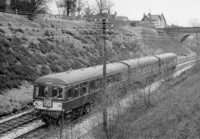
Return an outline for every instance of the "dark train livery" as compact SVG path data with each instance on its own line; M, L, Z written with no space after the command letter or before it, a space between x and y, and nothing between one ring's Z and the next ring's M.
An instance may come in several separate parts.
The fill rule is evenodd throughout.
M34 88L33 98L35 110L40 116L42 116L44 121L50 118L59 119L62 113L67 117L72 117L84 111L89 111L90 103L94 101L97 94L102 92L103 65L92 67L65 72L47 75L39 78L35 81ZM107 64L107 85L110 86L123 82L127 82L131 79L136 82L147 77L161 73L170 69L175 69L177 62L177 55L173 53L167 53L154 56L128 60Z

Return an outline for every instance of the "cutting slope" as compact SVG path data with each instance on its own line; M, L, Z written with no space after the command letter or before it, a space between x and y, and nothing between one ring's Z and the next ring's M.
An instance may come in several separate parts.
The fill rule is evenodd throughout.
M82 20L71 21L45 18L31 21L22 16L0 13L0 89L1 93L5 93L8 89L17 88L20 86L24 86L26 81L31 85L35 79L43 75L49 74L53 72L60 72L102 64L102 57L103 39L100 33L100 25L93 22L89 22ZM107 38L106 43L107 45L108 61L111 62L149 55L168 52L173 52L179 55L183 53L189 54L190 52L181 45L177 41L170 38L165 34L158 34L155 29L135 28L128 25L124 26L115 26L113 35ZM16 91L11 90L8 94L12 93L12 97L9 103L9 97L6 99L8 102L2 104L8 104L12 103L12 107L15 107L15 103L18 103L18 99L15 99L19 95L27 94L32 95L31 88L28 92L20 89ZM31 97L26 97L24 101L31 100ZM1 99L4 100L4 97L2 94ZM17 91L17 96L13 96ZM167 39L162 39L163 37L167 37Z

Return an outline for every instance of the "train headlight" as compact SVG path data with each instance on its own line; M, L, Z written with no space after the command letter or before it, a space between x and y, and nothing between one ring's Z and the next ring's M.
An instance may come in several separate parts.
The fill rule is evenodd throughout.
M58 103L58 108L62 108L62 103L60 103L59 105Z
M34 104L34 106L38 106L39 104L39 103L35 101Z

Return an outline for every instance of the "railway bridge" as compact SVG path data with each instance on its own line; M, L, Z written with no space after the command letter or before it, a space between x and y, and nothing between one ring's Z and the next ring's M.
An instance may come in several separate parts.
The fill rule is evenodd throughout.
M165 33L170 35L171 36L175 36L173 37L177 36L175 37L180 37L180 41L181 43L185 41L189 36L194 36L195 33L200 33L200 27L170 27L168 28L159 28L156 30L160 31L165 32Z

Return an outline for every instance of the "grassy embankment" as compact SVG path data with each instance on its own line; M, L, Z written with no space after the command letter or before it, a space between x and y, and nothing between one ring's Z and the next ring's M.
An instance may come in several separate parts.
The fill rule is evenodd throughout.
M200 66L196 66L188 71L182 73L180 77L164 82L161 87L151 94L151 105L147 106L144 102L144 97L147 96L139 95L140 99L135 101L131 108L129 108L127 112L121 116L117 117L117 121L110 131L113 139L120 138L126 139L139 138L163 138L167 139L172 138L191 138L191 139L200 137L200 92L199 94L200 86ZM99 138L101 134L97 133L97 138Z
M21 16L0 13L0 70L0 102L1 100L0 108L4 110L0 111L0 115L10 112L15 108L20 107L31 101L32 97L32 82L38 77L47 74L92 66L97 65L102 63L102 49L103 43L102 38L98 35L96 35L97 31L95 29L95 23L83 21L73 21L46 19L37 19L32 22ZM162 52L174 52L178 54L185 53L190 53L190 51L180 45L178 41L173 41L169 38L164 40L159 38L162 36L166 36L166 34L159 35L154 29L135 28L128 26L117 26L114 31L114 34L107 41L108 61L111 62L149 55ZM152 37L144 37L145 34ZM25 97L18 97L23 96Z

